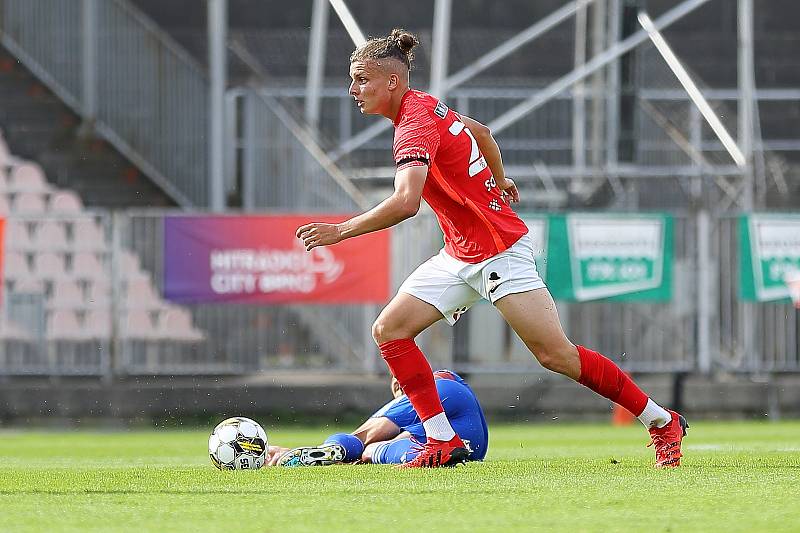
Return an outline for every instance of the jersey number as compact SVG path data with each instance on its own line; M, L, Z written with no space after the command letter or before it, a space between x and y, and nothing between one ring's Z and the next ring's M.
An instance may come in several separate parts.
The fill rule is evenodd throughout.
M471 142L471 149L468 173L469 177L473 177L488 167L484 157L480 153L477 143L473 135L463 122L456 120L449 126L449 131L452 135L456 136L463 132L468 136Z

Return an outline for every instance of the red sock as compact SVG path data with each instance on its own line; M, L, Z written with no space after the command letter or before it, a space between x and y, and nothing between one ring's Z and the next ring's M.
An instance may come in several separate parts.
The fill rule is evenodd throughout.
M418 414L423 421L444 411L437 392L431 368L426 358L412 339L400 339L382 343L379 347L382 356Z
M577 346L580 358L581 372L579 383L622 406L638 417L647 405L648 397L616 364L601 354L581 346Z

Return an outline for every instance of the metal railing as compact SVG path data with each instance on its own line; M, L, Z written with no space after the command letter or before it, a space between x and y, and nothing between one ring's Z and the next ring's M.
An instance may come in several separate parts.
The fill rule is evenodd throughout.
M247 209L266 209L292 211L332 211L348 212L369 207L368 201L319 147L313 133L271 96L255 90L237 89L228 93L228 117L241 117L231 121L229 160L229 170L242 176L242 205ZM235 178L228 176L229 182ZM234 156L238 152L241 158Z
M168 211L81 214L73 217L12 217L6 223L25 224L34 235L46 222L62 224L68 237L62 245L27 249L17 241L7 243L6 254L16 254L41 273L22 283L18 274L7 273L0 322L0 375L36 374L49 375L232 374L315 368L344 372L378 372L383 370L369 328L380 309L373 305L279 305L199 304L178 306L161 298L164 256L163 221ZM800 372L800 316L788 303L746 303L739 298L737 219L725 216L710 219L708 224L700 224L700 216L680 214L674 216L673 297L668 303L607 302L558 304L566 333L574 341L602 351L630 372L683 372L701 370L755 373ZM473 373L543 372L492 306L481 302L463 316L454 329L439 323L417 339L434 366L446 366ZM433 215L423 212L392 230L392 288L442 245ZM98 247L87 251L77 239L77 219L91 220L103 237ZM43 266L41 254L59 255L64 261L64 272ZM190 320L183 330L168 328L169 315L189 313ZM96 272L77 271L88 251L102 267ZM109 320L107 329L98 321Z
M680 133L690 143L697 139L697 149L706 159L708 170L729 173L735 166L726 155L722 146L704 125L702 117L693 113L693 105L684 91L674 86L672 80L653 79L635 95L637 105L633 130L636 140L629 166L626 173L648 176L648 169L662 169L671 176L693 176L703 169L687 155L665 129L666 125L653 117L652 107L680 125ZM572 95L565 93L556 97L532 115L521 120L498 135L506 167L527 168L527 173L535 174L533 165L540 162L552 167L557 178L562 169L570 168L569 176L575 176L572 131ZM323 137L333 146L343 143L382 119L362 116L344 89L329 87L321 91L323 101L320 127ZM486 122L529 96L531 88L455 88L447 95L446 102L460 112ZM387 130L342 159L341 163L356 179L376 177L389 178L390 160L387 164L387 151L391 145L392 132ZM726 110L725 123L735 132L737 115L729 109L739 96L735 89L706 90L706 97L715 105ZM782 102L796 102L800 96L799 89L758 90L756 96L761 104L777 105ZM298 87L263 88L264 93L299 108L303 106L304 88ZM800 152L800 142L792 139L765 137L759 150L792 153ZM599 140L602 164L606 165L606 139L604 134ZM591 161L593 146L590 138L586 140L586 161ZM588 87L583 95L589 102L594 97ZM591 116L587 116L587 129L591 129ZM695 130L698 138L691 138Z

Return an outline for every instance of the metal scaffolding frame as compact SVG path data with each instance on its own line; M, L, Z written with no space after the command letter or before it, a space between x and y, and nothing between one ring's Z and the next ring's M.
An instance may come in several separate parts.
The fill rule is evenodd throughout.
M554 180L570 180L572 191L581 190L582 197L589 197L607 183L615 196L623 198L626 192L621 180L669 176L696 176L699 170L693 167L659 166L644 168L619 162L618 149L619 130L620 58L651 38L648 30L641 29L624 38L621 34L622 0L582 0L570 1L453 74L447 72L452 0L436 0L434 11L430 82L429 92L442 96L574 16L575 20L575 62L573 70L532 94L525 100L488 122L493 132L500 133L571 88L573 102L572 165L546 165L539 160L535 165L508 166L509 174L539 183L545 178L552 187ZM752 0L739 0L739 110L738 143L734 142L735 150L740 146L747 163L743 165L737 156L733 165L705 163L700 171L699 186L718 187L726 205L753 206L753 150L762 143L753 140L754 132L755 94L752 53ZM363 41L363 34L344 0L314 0L310 53L305 104L306 121L313 126L318 121L327 24L326 17L330 4L356 45ZM334 163L364 145L391 127L388 121L380 121L360 131L327 153ZM682 0L652 21L652 30L659 32L706 4L710 0ZM360 167L349 170L353 180L392 178L391 168ZM604 97L597 97L597 88L606 88ZM586 57L587 44L593 56ZM690 144L679 145L683 151Z

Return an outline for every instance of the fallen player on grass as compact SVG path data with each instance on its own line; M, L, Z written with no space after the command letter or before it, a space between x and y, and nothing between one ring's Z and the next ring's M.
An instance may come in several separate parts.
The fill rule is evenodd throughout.
M352 433L340 433L329 436L321 445L300 447L292 449L270 445L266 465L271 466L314 466L347 463L403 464L413 460L420 452L425 441L425 430L421 420L408 398L404 394L397 380L392 377L391 388L394 399L382 407ZM434 371L436 388L444 409L456 432L468 446L470 453L467 460L478 461L485 457L488 443L488 429L483 412L473 391L458 374L447 370Z

